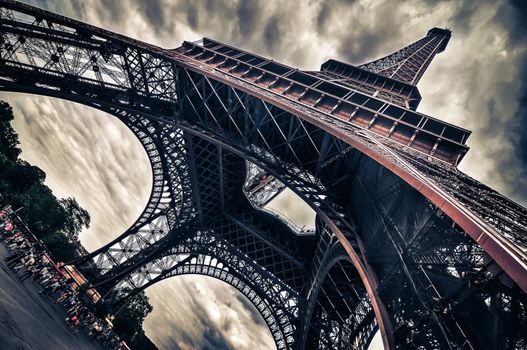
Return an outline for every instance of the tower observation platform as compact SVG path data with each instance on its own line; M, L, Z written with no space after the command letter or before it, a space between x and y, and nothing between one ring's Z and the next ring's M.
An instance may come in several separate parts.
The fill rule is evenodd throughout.
M452 32L434 27L423 38L383 58L357 66L329 59L318 71L302 71L209 38L183 44L175 49L166 49L11 0L0 0L0 88L5 91L45 95L88 105L117 117L137 136L149 158L153 176L152 192L143 212L131 227L112 241L72 262L81 270L99 276L90 283L102 296L100 303L124 304L139 292L164 279L185 274L206 275L224 281L240 291L263 316L278 349L367 349L375 333L380 331L386 349L525 349L527 345L527 209L456 169L466 153L470 131L417 111L421 96L416 85L435 56L446 48ZM264 205L287 187L316 211L316 229L304 231L265 211Z

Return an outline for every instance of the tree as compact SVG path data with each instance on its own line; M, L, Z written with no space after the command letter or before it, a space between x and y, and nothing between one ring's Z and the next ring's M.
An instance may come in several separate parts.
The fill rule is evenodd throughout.
M21 152L21 150L17 146L19 145L19 141L18 136L12 127L10 123L14 118L12 107L8 103L4 101L0 101L0 153L2 154L10 160L16 161Z
M66 218L64 210L56 198L48 187L42 184L36 184L25 191L20 193L15 193L11 195L11 203L14 209L22 207L19 213L21 217L35 235L41 237L48 235L58 234L64 225Z
M152 305L148 302L150 301L143 290L139 294L132 298L132 300L126 304L117 316L114 322L114 328L122 338L124 338L131 348L135 349L150 350L156 350L158 349L145 334L142 325L146 317L153 309Z
M4 173L5 180L9 183L11 187L11 191L16 192L23 192L27 190L32 186L40 184L41 186L44 182L45 178L45 173L39 168L30 164L27 162L22 160L18 160L15 164L7 169Z
M144 330L141 329L140 331L135 334L134 335L134 336L129 339L127 339L127 343L132 349L151 350L158 350L157 346L145 335Z
M78 235L84 227L89 227L90 221L89 213L81 207L74 198L67 198L59 201L53 194L50 188L45 185L45 172L23 160L17 158L20 153L18 136L10 124L14 118L11 106L4 101L0 101L0 192L5 203L11 205L15 210L19 209L18 214L29 228L32 233L46 242L50 251L62 260L70 260L79 249Z
M63 224L62 231L70 242L77 242L79 234L84 227L89 228L90 223L91 219L89 214L86 210L82 208L74 198L68 197L68 198L58 200L61 206L64 210L66 219Z
M75 244L69 242L67 237L59 233L45 235L42 239L42 241L48 250L52 252L53 258L59 261L70 261L76 258L76 249Z
M147 315L154 309L149 302L149 300L144 291L141 291L123 306L120 310L114 322L114 328L119 334L126 338L131 338L138 332L142 330L142 324ZM130 290L123 289L122 294L127 294ZM120 299L118 295L117 300Z

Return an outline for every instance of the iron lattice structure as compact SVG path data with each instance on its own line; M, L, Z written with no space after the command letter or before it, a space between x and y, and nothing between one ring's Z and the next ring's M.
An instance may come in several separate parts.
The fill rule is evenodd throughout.
M154 283L181 274L203 274L227 282L246 296L259 309L279 349L366 349L376 331L380 329L386 349L518 349L527 348L527 210L456 169L468 148L465 143L471 132L415 111L421 99L416 84L435 55L446 48L451 31L434 28L422 39L386 57L357 67L330 59L317 71L301 71L208 38L168 50L14 1L0 0L0 88L5 91L39 94L76 102L107 112L124 122L142 143L150 160L154 178L151 197L137 221L116 239L75 262L80 268L96 270L99 277L91 283L104 294L106 300L119 293L121 304ZM297 193L317 214L315 231L300 229L263 207L286 187Z

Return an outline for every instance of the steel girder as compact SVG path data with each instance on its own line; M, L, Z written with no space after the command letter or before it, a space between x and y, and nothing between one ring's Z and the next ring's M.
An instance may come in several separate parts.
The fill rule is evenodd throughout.
M402 348L420 348L426 344L426 348L443 349L471 348L480 349L520 348L525 345L521 335L526 332L525 313L510 310L510 300L515 299L524 309L527 302L525 294L517 300L519 288L513 284L481 247L476 244L441 210L432 204L390 172L370 159L362 158L349 193L349 206L354 214L359 239L365 259L376 272L379 296L384 300L392 300L385 304L393 320L395 342ZM496 324L502 324L496 330Z
M146 248L159 241L173 231L190 224L196 216L185 154L183 147L184 143L182 131L121 110L109 109L102 109L123 121L135 134L144 146L150 161L153 173L153 184L151 196L143 212L133 225L121 235L94 251L71 262L82 267L84 265L88 268L96 268L101 279L109 278L116 274L116 270L121 270L126 265L141 258Z
M94 260L100 273L104 275L107 271L120 265L134 256L150 245L158 241L174 230L190 224L196 216L194 205L195 200L192 195L190 179L184 146L184 140L182 131L129 113L105 110L109 113L116 116L124 122L138 137L147 139L149 143L143 143L153 169L153 189L150 201L137 221L125 232L110 242L89 254L73 262L78 265Z
M350 177L335 183L332 177L327 178L330 185L350 190L364 185L360 180L359 173L364 172L364 179L378 181L370 187L383 192L370 201L381 206L381 212L385 210L382 205L388 196L399 195L403 191L413 194L410 198L400 199L391 205L401 211L386 214L382 220L371 216L372 211L364 210L367 197L363 192L354 193L349 196L358 202L355 208L353 202L343 204L341 196L325 197L326 189L303 172L262 150L252 150L251 159L282 182L298 191L307 202L329 214L330 221L339 223L333 230L338 229L348 235L338 239L347 238L350 243L364 254L370 271L375 271L375 275L368 277L377 280L376 290L381 293L397 290L390 286L394 279L402 286L418 286L405 295L405 287L390 296L379 295L382 300L393 300L385 306L396 327L392 334L399 346L425 346L436 348L474 347L485 346L495 349L505 346L521 348L523 344L522 334L525 330L525 295L510 288L497 280L509 283L491 259L483 257L481 247L476 244L438 208L388 170L356 150L351 148L344 153L334 145L337 156L329 156L324 160L335 163L334 169L345 169ZM494 337L492 342L483 337L491 332L477 333L460 311L467 304L455 298L469 294L480 302L478 313L490 315L489 306L482 302L491 296L502 309L495 312L488 320L487 329L494 321L510 325L502 335ZM432 216L433 227L416 231L415 215L419 211L414 208L404 208L403 203L411 203L419 208L430 208L426 215ZM392 224L382 228L384 246L365 246L371 238L370 234L372 223L384 222ZM416 249L411 251L407 246L416 244L422 239L425 247L433 249L425 253ZM398 241L389 234L393 231L406 233ZM446 303L449 307L440 311L448 317L438 317L438 304L442 306ZM412 256L411 263L399 257L401 251ZM367 329L373 330L375 326L373 322L360 323ZM225 137L230 140L220 142L236 144L240 139ZM513 299L519 312L511 312L510 305ZM457 283L458 287L454 290L439 291ZM343 207L347 209L353 218L341 219L347 216ZM390 273L385 274L382 267L391 266ZM306 317L303 322L319 324ZM390 176L400 182L395 185L390 181ZM372 237L379 239L380 228ZM354 228L358 223L365 225L358 230ZM442 266L438 272L433 269L435 265ZM445 240L446 231L451 236L450 240ZM437 294L425 294L433 289ZM422 266L426 266L433 271L426 271ZM396 253L391 255L387 246ZM340 204L330 205L331 200ZM453 322L449 317L456 314ZM475 276L475 282L468 276ZM266 135L273 133L268 129ZM420 316L411 316L413 312ZM457 274L450 269L457 269Z
M393 172L440 208L466 231L468 235L478 242L498 263L506 268L508 273L523 290L527 289L524 277L526 256L525 251L526 242L524 238L526 230L525 219L526 210L520 206L458 171L453 167L407 148L402 148L395 142L353 127L345 122L300 106L296 106L290 101L276 94L272 94L257 86L238 81L233 77L218 76L216 78L231 89L238 83L239 95L246 93L252 96L256 94L261 98L260 103L266 105L260 108L277 108L281 110L280 115L285 111L291 111L293 122L297 115L305 118L318 127L318 131L326 131L336 138L344 145L341 149L350 150L355 148ZM463 185L465 192L477 193L479 188L486 188L487 196L497 199L493 205L501 207L502 216L481 214L488 213L488 202L476 196L467 197L459 194L454 197L453 193L457 187L449 186L455 181ZM244 139L235 133L261 133L260 125L254 123L246 128L249 117L237 124L241 131L235 130L233 137L241 144ZM437 181L422 171L426 167L439 169L449 181ZM302 144L297 146L304 151L310 151L318 156L318 146L308 149L315 133L305 132L312 137L305 136ZM306 158L298 167L306 167L314 173L313 164L324 164L327 158ZM266 145L265 139L255 135L255 141L261 149L267 150L272 154L278 150ZM292 152L282 149L291 164L299 164ZM210 117L206 128L213 128L214 117ZM275 138L284 136L284 130L276 131ZM343 179L333 175L333 182ZM415 158L413 164L408 161L408 157ZM230 132L228 123L223 131ZM293 147L293 142L289 142L287 147ZM275 99L270 103L270 94ZM195 110L195 106L190 106L191 110ZM509 241L515 236L514 242ZM314 125L309 124L309 129ZM287 131L287 125L283 128ZM421 164L418 168L415 164Z
M322 222L318 222L317 227L319 234L319 238L311 269L311 277L307 297L308 303L303 323L301 348L312 349L367 349L373 336L378 329L373 309L366 291L359 275L340 244L338 239Z
M1 84L4 90L37 93L71 100L105 110L114 109L179 129L247 160L292 189L310 204L342 250L348 255L368 297L387 346L441 348L484 346L492 350L503 345L520 348L525 345L525 294L514 283L525 291L525 209L460 173L453 167L331 116L337 105L329 112L318 108L319 100L310 106L304 101L296 102L258 84L260 77L248 80L202 64L200 60L143 43L25 5L3 0L0 27L3 40L0 65ZM342 288L330 282L332 277L349 268L338 261L334 270L327 262L305 266L310 275L311 286L299 300L306 298L308 304L298 310L298 330L286 347L297 347L306 339L319 339L319 343L346 345L352 334L366 334L376 326L366 317L354 323L322 310L332 299L327 297L327 291ZM467 319L463 306L481 315L483 330L495 325L513 325L491 339L477 331L479 321ZM267 271L235 247L237 258L258 266L258 271ZM323 243L323 229L316 233L317 246L322 250L330 248ZM371 338L365 335L358 346L365 347ZM482 198L474 194L482 189L486 195ZM273 283L284 283L273 275ZM349 308L361 306L357 300ZM374 117L365 130L378 120ZM322 330L313 335L312 328Z
M279 194L286 187L282 183L272 176L266 173L261 169L250 163L247 163L247 178L244 187L244 191L249 200L258 208L262 208Z
M333 121L363 129L398 143L400 147L408 147L454 165L458 164L468 149L466 142L470 131L408 109L416 107L418 93L415 86L355 67L352 70L352 78L362 85L370 85L375 82L370 93L304 72L213 40L204 37L202 44L187 42L170 54L182 64L190 66L195 70L216 80L237 86L246 92L249 88L251 95L262 91L261 98L288 111L296 111L305 120L309 120L307 111L316 111L317 117L324 116L327 121ZM409 108L400 108L395 105L390 96L399 90L404 100L408 100Z

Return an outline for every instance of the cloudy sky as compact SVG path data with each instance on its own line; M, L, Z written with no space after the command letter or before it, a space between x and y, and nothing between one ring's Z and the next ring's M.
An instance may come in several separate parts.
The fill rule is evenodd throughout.
M333 58L357 64L382 56L424 36L432 26L449 27L454 32L446 51L437 56L418 86L423 97L419 111L473 130L469 143L471 149L459 168L522 204L527 205L527 43L527 9L524 1L439 1L427 0L395 1L369 0L286 1L268 0L257 1L85 0L34 0L28 2L123 34L169 48L178 47L183 40L196 40L206 36L246 49L302 69L315 70L327 59ZM21 137L23 158L45 169L48 183L58 197L74 196L92 215L92 227L81 234L82 241L90 251L119 234L133 222L145 205L152 184L146 155L132 134L116 120L102 113L71 103L35 96L2 94L15 108L15 127ZM146 331L159 347L169 349L273 349L273 343L261 319L237 292L217 281L200 277L179 277L161 283L147 290L155 310L146 322Z

